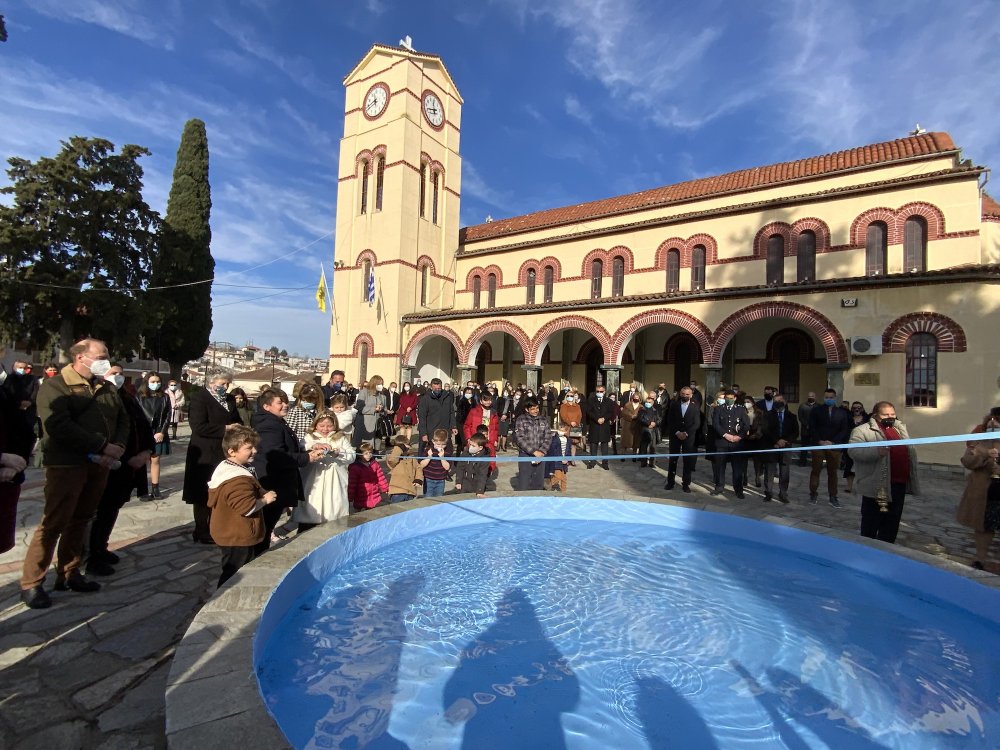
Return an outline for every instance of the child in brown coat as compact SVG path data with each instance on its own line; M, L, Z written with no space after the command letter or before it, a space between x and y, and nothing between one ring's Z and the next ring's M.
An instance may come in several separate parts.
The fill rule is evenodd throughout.
M410 450L410 440L401 435L394 438L391 451L386 458L386 463L390 471L388 503L393 503L411 500L419 494L423 486L423 471L416 459L409 456Z
M222 448L227 458L216 467L209 482L208 506L211 510L210 531L221 552L221 573L218 583L219 588L241 567L255 558L254 547L263 540L265 531L261 510L277 498L275 491L265 492L250 465L260 438L256 431L243 425L234 425L227 430L222 440Z

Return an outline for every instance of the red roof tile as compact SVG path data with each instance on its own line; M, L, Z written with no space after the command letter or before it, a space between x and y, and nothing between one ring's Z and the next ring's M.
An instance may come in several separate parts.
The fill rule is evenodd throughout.
M1000 218L1000 204L988 194L983 193L982 208L982 217Z
M786 182L825 175L892 162L957 151L949 134L942 132L934 132L796 161L742 170L714 177L704 178L625 195L570 206L551 209L467 227L461 230L460 243L466 243L541 228L728 193L755 190Z

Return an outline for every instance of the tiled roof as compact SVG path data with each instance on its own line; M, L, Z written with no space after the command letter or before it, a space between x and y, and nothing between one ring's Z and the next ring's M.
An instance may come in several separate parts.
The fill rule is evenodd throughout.
M801 160L742 170L714 177L704 178L625 195L570 206L551 209L467 227L461 230L460 244L546 227L718 195L759 189L783 183L888 163L957 151L949 134L942 132L933 132Z
M983 218L990 217L1000 219L1000 204L988 194L983 193L982 208L982 214Z

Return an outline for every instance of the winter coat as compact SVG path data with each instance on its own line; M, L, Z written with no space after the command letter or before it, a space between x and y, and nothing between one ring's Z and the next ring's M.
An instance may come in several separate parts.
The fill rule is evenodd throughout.
M606 443L610 441L612 434L612 424L615 418L616 406L615 402L606 396L601 400L597 399L596 395L591 395L586 402L586 413L588 421L588 439L590 443ZM602 425L597 422L600 418L605 419Z
M455 477L456 489L459 484L463 493L472 493L481 494L485 493L486 486L490 471L490 463L485 461L464 461L460 459L472 457L467 448L453 464L456 472ZM474 457L481 458L488 457L489 453L484 450Z
M455 405L453 392L448 390L442 390L438 399L431 396L432 391L428 391L419 399L417 412L418 416L419 436L423 439L431 440L433 433L436 429L445 429L449 434L449 439L455 426Z
M170 414L171 410L170 405L169 398L162 394L154 395L150 394L145 396L141 395L136 398L144 413L154 434L161 433L165 434L170 421Z
M553 434L546 453L546 457L552 458L561 457L568 461L572 461L572 449L573 443L572 438L567 438L567 441L564 452L560 438L560 434L557 432ZM544 476L547 478L551 477L556 470L568 474L569 468L569 464L558 461L546 461L544 465Z
M222 406L206 388L200 388L190 396L188 413L191 435L186 455L183 494L184 501L189 504L206 506L208 495L208 483L217 467L225 458L221 443L227 425L241 423L235 404L235 400L230 394L225 397L228 408Z
M983 534L987 495L995 468L995 463L988 453L991 448L1000 448L1000 439L992 442L986 441L973 443L961 459L962 464L969 472L964 490L957 509L956 520L961 524Z
M416 425L418 418L417 410L419 398L416 393L412 392L400 394L399 405L394 420L396 425L403 425L402 417L409 414L411 418L410 426Z
M469 410L467 415L463 423L463 435L467 441L483 423L483 407L477 404ZM496 446L499 435L499 414L495 406L491 410L487 433L488 444L491 446Z
M634 452L638 447L640 426L637 420L640 407L642 402L636 403L630 400L625 401L620 414L621 440L621 450L626 453Z
M389 492L389 486L383 471L377 461L366 462L361 456L349 467L348 478L348 497L354 508L359 510L373 508L378 505L381 500L381 493Z
M423 482L423 471L417 459L411 455L404 455L401 448L394 446L386 458L386 463L390 471L388 494L405 494L415 496L420 493Z
M247 468L224 460L217 466L208 483L208 495L207 504L212 510L210 522L210 532L217 545L227 547L252 547L263 540L265 531L260 511L264 506L263 497L265 490Z
M296 507L300 501L304 499L304 488L299 470L309 465L309 454L301 448L297 437L284 420L280 417L263 410L253 415L252 427L261 436L253 462L260 483L266 490L273 490L278 494L276 502L282 507Z
M355 429L353 439L353 443L356 447L365 442L370 442L376 438L377 419L385 413L388 403L388 391L374 392L367 390L360 391L356 406L359 418L355 420ZM382 411L376 411L376 406L382 406Z
M891 497L889 484L890 480L889 456L879 456L878 445L860 446L848 448L849 457L854 460L855 488L864 497L876 497L879 486L884 483L886 497ZM872 444L887 440L876 419L872 418L869 422L856 426L851 433L849 441L852 444ZM916 449L911 444L908 448L910 467L909 478L906 489L907 494L916 495L920 494ZM909 438L905 424L897 420L893 426L903 440Z

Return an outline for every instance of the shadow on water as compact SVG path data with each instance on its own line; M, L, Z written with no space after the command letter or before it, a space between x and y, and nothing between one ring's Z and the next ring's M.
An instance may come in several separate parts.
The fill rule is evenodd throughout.
M305 634L313 646L312 659L303 653L303 662L294 679L304 690L293 706L288 706L282 716L281 727L295 747L367 748L371 750L404 750L408 745L389 734L388 728L397 684L401 653L406 640L405 614L425 584L424 575L414 574L401 577L392 582L383 596L377 597L374 591L358 587L345 588L323 605L323 613Z
M744 680L753 696L770 718L775 731L789 750L807 750L811 747L809 734L803 738L798 728L804 729L817 738L827 747L848 750L886 750L885 746L877 743L865 729L857 724L845 709L787 671L777 668L766 669L771 690L759 683L741 663L733 662L732 667Z
M575 709L580 693L579 683L565 658L546 636L532 604L522 589L512 589L497 604L496 621L462 650L460 663L449 679L444 690L445 719L454 724L465 723L462 747L466 750L490 750L494 748L509 748L558 750L566 747L560 714Z
M700 750L717 750L718 746L707 725L701 716L682 695L677 692L668 682L658 677L649 676L637 679L637 713L643 727L643 732L651 750L668 750L678 748L696 748Z

